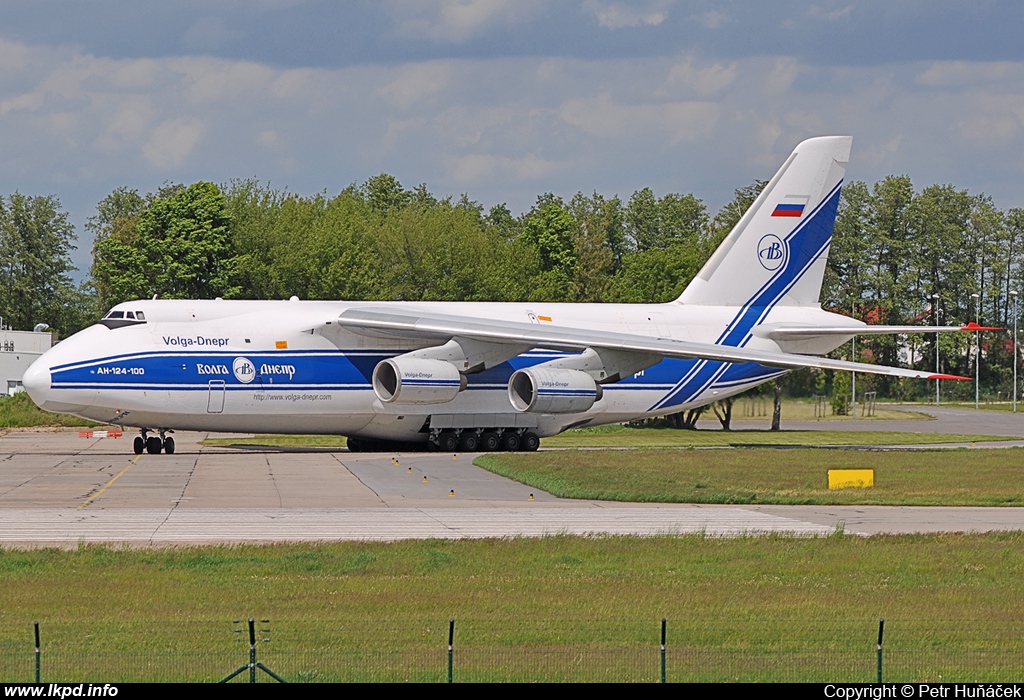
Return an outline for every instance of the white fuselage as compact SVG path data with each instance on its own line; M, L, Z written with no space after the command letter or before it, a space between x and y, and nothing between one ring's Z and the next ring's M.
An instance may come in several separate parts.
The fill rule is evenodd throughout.
M46 410L72 413L89 419L142 428L240 432L315 433L415 441L425 440L430 428L525 428L545 437L574 426L609 424L677 412L733 396L784 372L753 363L733 364L704 360L669 359L602 387L603 395L588 411L572 414L521 413L509 400L508 382L513 371L568 354L539 348L467 377L467 387L449 402L430 404L382 403L371 386L371 374L379 362L438 342L362 333L327 323L346 310L361 307L414 309L472 319L536 324L728 345L740 315L738 307L672 303L652 305L446 302L204 301L153 300L122 303L114 309L143 314L146 320L113 328L96 324L56 345L27 371L23 383L36 403ZM758 329L783 324L826 324L838 318L816 306L777 306L754 327L743 330L745 348L779 351L781 347ZM837 337L806 352L827 352L845 339Z

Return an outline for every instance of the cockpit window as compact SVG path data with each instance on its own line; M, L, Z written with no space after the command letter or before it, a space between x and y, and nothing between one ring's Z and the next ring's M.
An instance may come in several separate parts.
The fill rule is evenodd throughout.
M141 312L110 310L98 323L112 330L125 327L145 324L145 315Z

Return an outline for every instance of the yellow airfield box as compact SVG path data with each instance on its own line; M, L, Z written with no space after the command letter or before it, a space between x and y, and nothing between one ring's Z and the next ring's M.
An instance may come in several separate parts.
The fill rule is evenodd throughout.
M828 487L830 490L846 488L861 488L872 487L874 484L874 476L873 469L839 469L835 470L828 470Z

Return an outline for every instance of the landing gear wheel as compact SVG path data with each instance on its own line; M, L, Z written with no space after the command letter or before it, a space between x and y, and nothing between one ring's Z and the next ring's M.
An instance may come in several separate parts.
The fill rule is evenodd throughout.
M501 449L510 452L518 450L521 442L519 433L512 431L505 431L501 437Z
M475 452L478 448L479 440L477 434L471 431L463 431L459 440L459 450L465 452Z
M540 438L536 433L530 432L526 432L522 437L519 448L522 451L536 451L540 444Z
M348 437L346 441L349 452L356 453L365 451L365 447L362 440L357 439L359 438Z
M162 443L159 437L149 437L146 441L146 449L149 454L160 454L162 447Z
M144 451L146 447L146 442L140 435L134 438L133 448L135 455L141 455Z
M438 436L437 443L439 450L445 452L453 452L457 449L459 442L458 438L453 431L444 431Z
M499 449L500 445L500 437L496 432L490 431L484 431L479 437L479 444L478 449L485 451L495 451Z
M165 453L169 455L174 453L175 449L175 443L173 437L166 437L163 442L163 449Z

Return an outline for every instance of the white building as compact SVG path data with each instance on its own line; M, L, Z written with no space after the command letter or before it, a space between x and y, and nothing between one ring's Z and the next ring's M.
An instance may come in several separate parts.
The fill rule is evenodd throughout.
M29 366L39 357L51 347L53 340L52 333L46 332L0 330L0 395L14 394L22 390L22 377Z

